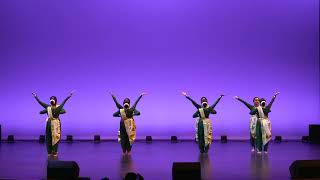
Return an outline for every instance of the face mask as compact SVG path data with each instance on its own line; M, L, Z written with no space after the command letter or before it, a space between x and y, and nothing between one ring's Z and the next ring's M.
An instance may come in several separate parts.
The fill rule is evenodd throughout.
M205 107L207 107L208 103L207 105L207 102L202 102L202 106Z
M124 103L124 108L129 108L131 106L127 103Z

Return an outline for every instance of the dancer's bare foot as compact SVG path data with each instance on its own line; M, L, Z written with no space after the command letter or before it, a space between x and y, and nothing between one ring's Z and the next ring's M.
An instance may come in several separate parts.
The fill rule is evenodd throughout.
M268 151L264 151L264 154L268 154Z
M257 154L261 155L262 152L258 150L257 149Z

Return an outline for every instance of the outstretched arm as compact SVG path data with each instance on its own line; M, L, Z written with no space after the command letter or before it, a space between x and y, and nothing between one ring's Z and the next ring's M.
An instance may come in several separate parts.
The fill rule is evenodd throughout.
M193 114L193 118L195 118L200 117L199 112L199 110L198 110Z
M65 109L62 108L60 112L60 114L65 114L66 113Z
M273 97L269 104L265 107L270 110L274 101L276 97L279 93L278 91Z
M58 112L61 113L61 111L63 108L63 107L68 100L70 99L73 94L73 92L71 92L69 96L63 100L63 101L57 108Z
M40 111L40 114L46 114L47 113L47 109Z
M132 107L132 108L134 111L138 103L142 97L143 96L147 93L142 93L135 102L133 106Z
M32 93L35 98L37 101L42 107L46 109L49 105L45 103L42 102L38 97L36 93Z
M59 107L61 107L62 110L62 108L65 104L71 97L71 95L69 96L62 101L64 102L61 103Z
M113 117L120 117L120 110L119 110L113 114Z
M216 110L213 109L209 112L212 114L217 114Z
M112 94L111 95L112 97L114 102L115 102L116 105L118 109L123 109L123 106L117 101L116 97Z
M191 101L194 106L198 109L201 108L201 105L197 104L194 100L187 95L186 92L182 92L182 96L183 94L187 99Z
M133 114L133 116L139 116L140 114L140 112L138 110L134 109Z
M253 109L253 106L240 98L237 96L235 96L235 99L239 100L241 102L246 105L246 107L250 109L250 110Z
M217 105L220 100L224 95L220 95L220 97L216 100L214 104L209 107L213 109L214 109L216 105Z

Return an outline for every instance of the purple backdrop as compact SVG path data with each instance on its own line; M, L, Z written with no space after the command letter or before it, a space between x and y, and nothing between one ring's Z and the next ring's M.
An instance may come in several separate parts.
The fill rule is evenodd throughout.
M27 1L0 0L0 55L1 61L0 72L1 122L4 135L13 134L20 138L34 138L44 133L46 117L37 113L42 110L30 93L35 90L41 99L48 102L50 95L56 95L60 102L75 88L76 93L65 106L68 114L61 116L63 135L71 134L78 138L88 138L96 134L116 138L120 119L111 117L116 108L107 90L114 92L121 102L127 96L135 100L144 89L150 94L143 98L138 106L142 116L136 118L138 138L149 134L159 138L175 135L186 138L192 138L194 134L194 122L192 115L196 108L179 93L184 89L198 102L201 96L207 96L211 104L222 92L227 94L217 106L218 115L212 117L215 138L225 133L232 138L248 138L249 115L246 107L232 98L237 95L250 102L254 96L265 97L269 101L276 90L281 92L273 107L270 117L274 135L281 135L287 138L297 138L308 133L308 124L319 122L319 0L284 0L254 1L250 0L232 1L180 1L176 0L142 1L54 1L31 0Z

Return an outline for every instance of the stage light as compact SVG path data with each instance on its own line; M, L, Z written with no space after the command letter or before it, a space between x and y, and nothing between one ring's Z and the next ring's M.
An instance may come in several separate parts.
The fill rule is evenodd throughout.
M8 135L7 142L10 143L14 143L14 135Z
M227 137L228 136L224 135L222 136L221 137L221 142L223 143L227 143Z
M309 136L302 136L302 142L306 142L305 143L309 142Z
M152 136L146 136L146 141L147 143L151 143L152 141Z
M277 143L281 143L282 141L282 136L275 136L275 140L273 140Z
M94 141L95 143L99 143L101 139L100 140L100 135L94 135Z
M73 136L71 135L67 135L67 142L69 143L73 142Z
M45 136L44 135L40 135L39 138L39 143L44 143L45 141Z
M309 127L309 138L310 142L316 144L320 144L320 124L310 124Z
M177 136L171 136L171 142L177 142L178 138L177 140Z

